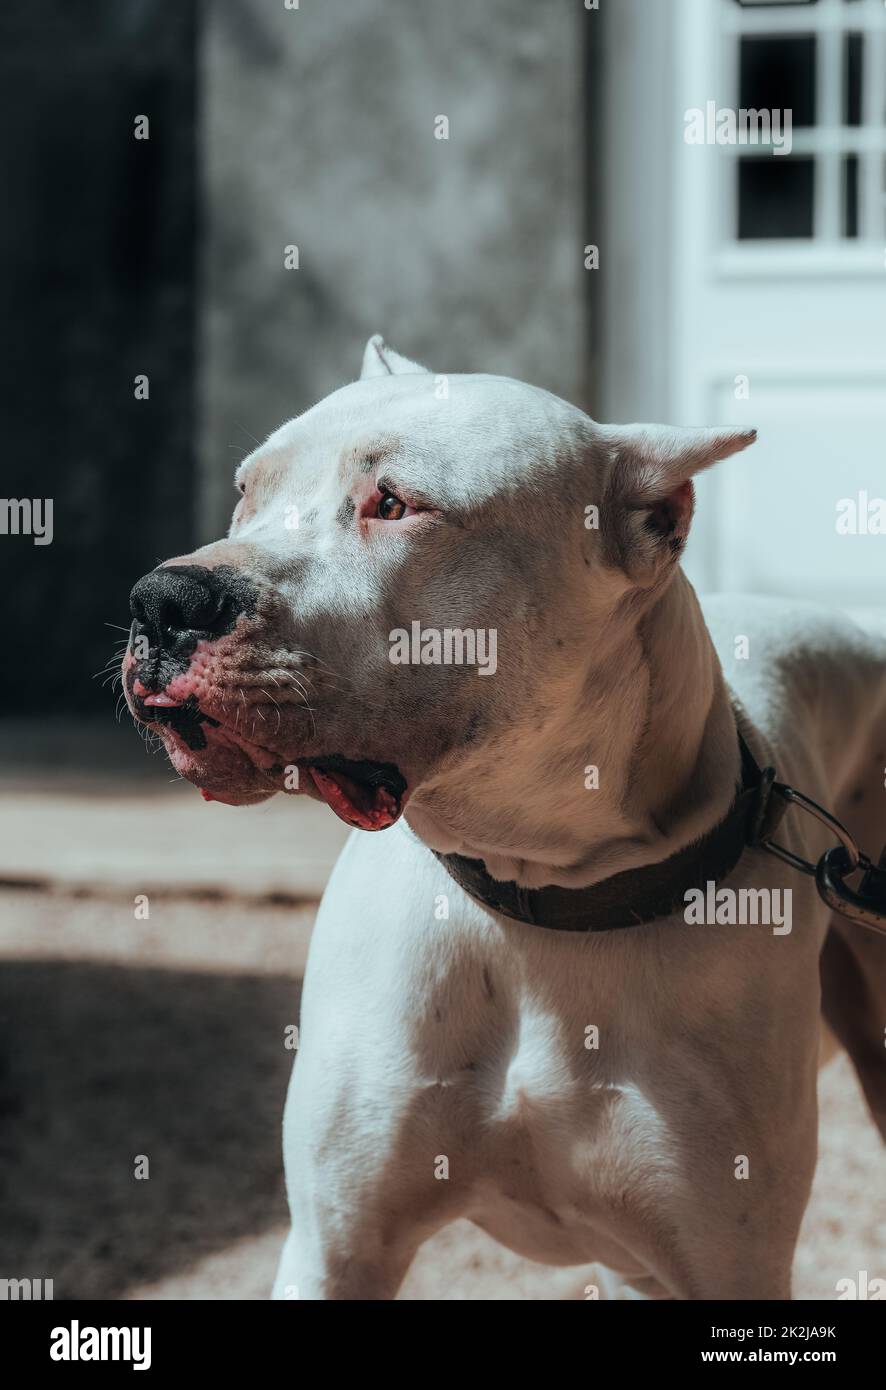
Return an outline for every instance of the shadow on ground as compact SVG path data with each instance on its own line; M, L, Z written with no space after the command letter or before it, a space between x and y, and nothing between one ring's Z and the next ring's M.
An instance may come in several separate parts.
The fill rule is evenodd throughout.
M131 1286L176 1271L238 1239L285 1221L280 1134L281 1115L293 1054L284 1047L284 1028L298 1019L299 985L291 979L124 967L87 962L6 961L0 968L0 1277L53 1278L55 1298L117 1298ZM149 1158L150 1180L134 1178L137 1154Z
M283 1047L285 1026L298 1020L298 981L291 975L258 973L258 965L289 958L272 922L247 933L249 918L238 907L212 924L216 959L226 960L227 972L51 958L0 960L0 1278L53 1278L56 1298L242 1299L268 1297L287 1223L282 1184L280 1122L292 1054ZM819 1165L795 1267L795 1298L835 1298L840 1278L882 1275L886 1266L886 1159L846 1058L839 1058L822 1074L822 1126ZM422 1248L400 1296L423 1301L582 1298L587 1280L582 1270L553 1271L521 1260L463 1221L440 1232ZM31 946L73 950L96 944L99 930L113 938L116 919L112 906L40 901L40 930L31 923ZM199 908L178 906L151 916L158 943L139 937L139 950L168 950L170 934L193 932ZM27 922L28 894L3 899L13 936ZM233 957L228 929L254 952L251 967ZM148 1182L132 1176L138 1153L151 1161Z

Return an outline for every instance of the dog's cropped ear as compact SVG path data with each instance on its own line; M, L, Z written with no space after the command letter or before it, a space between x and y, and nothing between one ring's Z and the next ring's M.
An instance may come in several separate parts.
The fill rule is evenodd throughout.
M407 374L428 374L426 368L400 355L386 345L381 335L376 334L369 339L364 352L360 380L381 376Z
M607 557L639 582L654 581L663 567L677 561L686 543L694 508L693 475L745 448L756 440L756 430L629 425L606 428L605 437L611 464L601 506L600 528L606 544Z

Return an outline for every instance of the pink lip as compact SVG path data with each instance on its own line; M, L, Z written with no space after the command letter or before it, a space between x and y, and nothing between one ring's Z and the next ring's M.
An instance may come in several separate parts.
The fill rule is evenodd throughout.
M165 693L148 693L142 682L137 677L133 683L133 693L140 698L145 706L168 707L178 706L181 702Z

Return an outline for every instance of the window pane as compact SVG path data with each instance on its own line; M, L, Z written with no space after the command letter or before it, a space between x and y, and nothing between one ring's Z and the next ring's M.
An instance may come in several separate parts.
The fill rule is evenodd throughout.
M766 156L739 158L738 163L738 239L783 238L810 238L813 231L814 160L811 156L798 158Z
M861 125L862 94L862 33L849 33L844 36L844 120L847 125L856 126Z
M843 161L843 174L844 206L843 229L844 236L852 238L858 236L858 177L859 163L857 154L846 155Z
M815 124L815 64L816 40L814 35L772 37L742 36L740 43L740 106L750 109L791 109L793 126L807 126Z

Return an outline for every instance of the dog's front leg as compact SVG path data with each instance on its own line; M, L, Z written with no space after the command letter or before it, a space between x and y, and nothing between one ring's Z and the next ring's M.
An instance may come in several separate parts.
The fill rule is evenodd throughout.
M346 1300L393 1300L411 1262L413 1251L401 1246L399 1250L386 1249L380 1241L372 1240L370 1249L361 1254L345 1253L360 1244L359 1237L343 1228L337 1237L319 1231L311 1213L303 1220L295 1213L292 1227L282 1250L272 1295L273 1299Z
M706 1110L704 1142L687 1146L682 1180L675 1186L670 1205L661 1213L678 1235L669 1253L674 1257L669 1272L672 1291L678 1298L725 1300L790 1300L793 1255L815 1168L817 1120L814 1043L809 1058L779 1059L776 1065L793 1076L794 1095L767 1100L764 1077L732 1106L718 1105L712 1096Z
M432 1232L463 1213L464 1203L455 1184L434 1181L434 1144L427 1145L426 1132L434 1133L438 1126L414 1125L412 1121L422 1094L412 1091L394 1055L382 1073L366 1076L367 1063L346 1051L333 1059L325 1048L315 1050L309 1041L299 1057L292 1074L283 1125L284 1161L292 1227L284 1246L273 1291L273 1298L325 1300L393 1300L418 1248Z
M310 1056L301 1056L294 1068L284 1117L283 1150L292 1227L283 1249L273 1291L275 1299L345 1300L386 1300L394 1298L425 1232L419 1230L415 1218L421 1207L409 1200L409 1181L392 1150L389 1114L379 1109L374 1117L365 1113L374 1109L371 1097L362 1098L358 1078L345 1087L321 1072ZM361 1111L360 1125L353 1123L356 1110Z
M274 1299L343 1300L393 1300L424 1235L401 1209L393 1192L385 1196L384 1173L368 1154L353 1160L340 1140L340 1153L324 1155L325 1144L312 1154L302 1136L291 1132L288 1119L284 1125L284 1152L292 1227L282 1250L273 1292Z

